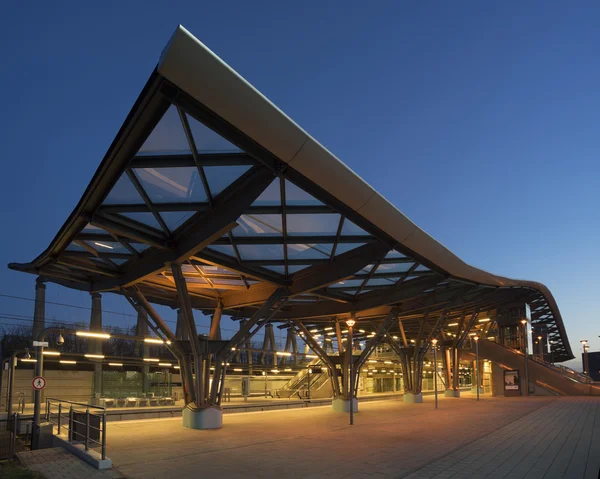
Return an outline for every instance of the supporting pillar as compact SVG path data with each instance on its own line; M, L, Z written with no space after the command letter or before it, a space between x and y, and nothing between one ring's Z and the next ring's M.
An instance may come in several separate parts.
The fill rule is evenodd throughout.
M183 313L181 309L177 309L177 316L176 331L175 335L178 340L188 340L188 335L185 326L183 317Z
M222 306L220 301L211 319L211 325L209 335L210 340L221 340L221 330L220 325L222 313Z
M90 331L97 332L102 332L102 314L101 295L98 293L92 293L91 296L92 304L90 322ZM100 360L94 362L93 391L95 400L101 396L103 391L102 378L102 361ZM101 339L94 339L88 338L88 353L102 355L103 353L103 343Z
M36 278L35 293L34 318L32 336L33 340L37 340L40 334L45 328L45 308L46 286L41 277Z
M451 376L451 386L445 392L445 397L460 397L459 380L459 367L460 351L457 347L453 347L446 352L450 360Z
M148 318L147 313L142 306L137 306L137 314L136 335L139 337L148 337ZM150 386L149 375L149 365L145 363L142 367L142 390L144 394L149 393ZM136 344L136 352L142 359L149 357L149 344L143 341L138 341Z

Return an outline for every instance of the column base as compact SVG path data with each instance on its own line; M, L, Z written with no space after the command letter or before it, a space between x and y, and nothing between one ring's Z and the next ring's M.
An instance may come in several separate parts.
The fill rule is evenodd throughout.
M187 405L182 412L182 420L183 426L193 429L217 429L222 427L222 409L217 407L209 407L200 409L195 407L194 405Z
M350 412L350 400L343 399L339 398L332 399L332 407L333 411L337 412L348 413ZM358 412L358 400L355 398L353 398L353 411L354 413Z
M423 401L423 397L422 393L415 394L413 393L404 393L403 398L403 402L406 403L412 403L410 404L418 403L422 403Z
M448 389L449 390L445 390L444 395L446 397L460 397L460 390L456 390Z

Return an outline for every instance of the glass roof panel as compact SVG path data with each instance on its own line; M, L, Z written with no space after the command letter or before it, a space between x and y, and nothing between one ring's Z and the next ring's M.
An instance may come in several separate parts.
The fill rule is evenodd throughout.
M359 287L362 285L363 281L362 279L349 279L342 281L329 285L328 288L344 288L355 287Z
M268 266L266 265L262 267L264 268L277 273L280 274L285 274L285 267L282 265L270 265ZM303 268L306 266L299 266L299 268Z
M335 254L336 254L336 256L354 249L364 245L366 243L338 243Z
M201 202L206 202L207 198L197 168L193 167L179 167L177 168L149 168L135 169L134 171L152 202L154 203Z
M153 214L149 212L129 212L127 213L120 213L121 215L148 226L162 231L162 229L160 225Z
M238 245L237 247L242 260L259 260L264 259L268 260L277 259L275 260L283 259L283 245Z
M420 265L415 268L415 271L430 271L430 269L423 265Z
M241 286L245 286L245 283L240 279L213 279L212 282L216 285L224 285Z
M130 247L131 246L139 253L140 253L142 252L151 247L149 245L141 243L130 243Z
M119 242L99 241L86 241L87 244L95 250L99 252L106 253L125 253L129 254L131 252Z
M295 214L287 216L287 232L290 236L294 235L335 236L339 225L340 215L338 214Z
M396 278L371 278L367 283L367 287L380 286L391 286L395 284L395 283L399 278L400 277Z
M208 167L204 167L204 171L208 182L210 191L213 196L215 197L252 167L248 165L239 165L237 166L228 166Z
M206 280L200 277L196 276L194 277L185 277L186 284L187 283L206 284L208 284Z
M332 244L288 244L287 249L288 259L304 259L308 260L313 259L321 259L330 257L332 248Z
M104 234L102 233L108 234L105 230L97 226L96 226L89 223L82 229L82 233L87 233Z
M406 272L414 265L411 263L389 263L391 264L381 263L374 274L385 273L393 273L400 272L398 273Z
M86 251L84 248L77 244L73 242L67 246L66 251L73 251L82 252Z
M127 261L128 261L127 259L119 258L111 258L110 260L116 264L120 266L121 265Z
M237 276L238 274L225 268L219 266L207 265L199 265L200 270L204 273L208 275L214 274L227 275L235 275Z
M232 245L216 245L212 244L208 249L233 257L235 257L235 253L234 249Z
M232 232L233 235L237 237L258 236L282 236L282 216L278 214L260 214L258 215L242 215L237 221L238 225Z
M280 183L280 179L274 179L270 184L260 195L254 202L251 206L281 206Z
M323 203L291 182L287 180L285 181L286 197L286 205L296 205L300 206L313 205L323 205Z
M342 236L353 235L369 235L369 233L351 221L346 218L343 225L341 233Z
M177 109L174 105L171 105L140 149L137 155L159 155L190 154L191 152Z
M181 225L195 214L195 211L187 212L180 211L176 212L163 212L159 213L167 226L171 232L175 231Z
M131 182L125 173L123 173L102 204L144 204L144 202Z
M189 115L186 115L198 153L234 153L241 152L241 149L236 146L197 120Z
M386 258L405 258L405 255L404 255L400 253L395 250L391 250L386 256Z
M293 274L297 272L305 269L311 266L312 265L306 264L308 265L288 265L288 272L289 274Z

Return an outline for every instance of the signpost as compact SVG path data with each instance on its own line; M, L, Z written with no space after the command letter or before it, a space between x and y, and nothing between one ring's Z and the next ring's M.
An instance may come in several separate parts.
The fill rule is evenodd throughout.
M46 341L33 341L33 346L36 347L48 347L49 345L50 344Z
M32 381L32 386L34 390L39 391L43 390L46 386L46 380L44 377L40 376L36 376Z

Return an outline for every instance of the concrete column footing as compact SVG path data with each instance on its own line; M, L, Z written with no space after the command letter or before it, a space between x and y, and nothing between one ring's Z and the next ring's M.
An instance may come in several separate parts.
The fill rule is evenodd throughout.
M350 412L350 400L340 398L336 398L332 400L332 407L333 411L337 412L348 413ZM358 412L358 402L357 398L353 398L353 412Z
M460 390L456 390L448 389L449 390L445 390L444 395L446 397L460 397Z
M188 407L185 407L182 412L182 421L184 426L193 429L217 429L222 427L222 420L223 412L221 408L215 407L210 407L202 409L196 409Z
M410 404L418 403L422 403L423 401L423 397L422 393L415 394L413 393L404 393L403 398L403 402L406 403L412 403Z

